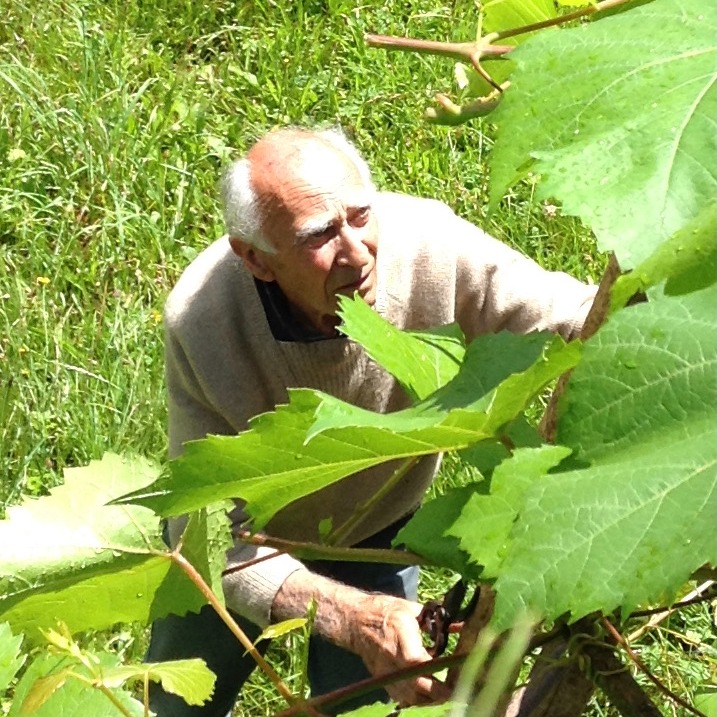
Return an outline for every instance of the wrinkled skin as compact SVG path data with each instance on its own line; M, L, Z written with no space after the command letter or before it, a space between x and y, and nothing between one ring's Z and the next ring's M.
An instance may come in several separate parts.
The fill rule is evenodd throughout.
M287 140L276 140L269 135L252 149L248 156L252 167L252 182L260 204L264 209L263 235L277 251L272 253L262 251L236 237L229 239L234 251L257 278L266 281L276 281L288 299L298 320L328 336L334 335L337 322L337 294L352 296L356 292L370 305L374 304L376 292L376 259L378 228L372 209L374 190L366 185L352 161L327 143L315 140L297 140L287 146Z
M370 594L300 569L289 576L280 589L273 604L272 615L276 621L303 615L312 598L316 600L318 606L313 628L328 639L360 656L371 674L380 677L432 659L423 644L417 618L422 609L421 605L400 598L377 594ZM419 676L389 685L385 688L391 698L402 706L429 704L443 702L450 698L450 690L445 684L431 676Z

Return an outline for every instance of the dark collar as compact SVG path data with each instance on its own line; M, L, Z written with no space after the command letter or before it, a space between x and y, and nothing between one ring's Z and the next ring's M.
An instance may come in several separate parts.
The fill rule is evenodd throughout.
M296 320L290 308L288 300L276 282L267 282L253 278L272 334L275 340L289 342L315 342L332 338L320 333L313 328L304 326Z

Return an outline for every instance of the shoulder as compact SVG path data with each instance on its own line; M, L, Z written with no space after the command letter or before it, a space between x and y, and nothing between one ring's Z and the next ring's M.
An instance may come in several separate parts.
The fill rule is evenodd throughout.
M381 226L400 221L404 227L425 226L425 221L430 223L446 221L456 217L453 211L444 203L438 200L391 192L378 192L375 201L375 210Z
M183 272L167 298L164 313L166 326L170 330L188 322L205 320L218 310L231 310L236 296L246 282L245 271L240 261L233 253L225 235L212 243L197 256Z
M441 201L396 193L380 192L377 197L376 205L381 251L386 254L385 259L396 256L401 261L422 261L430 266L436 261L440 266L449 265L454 266L466 257L490 260L495 253L501 254L502 244L491 237L479 227L460 217L447 205Z

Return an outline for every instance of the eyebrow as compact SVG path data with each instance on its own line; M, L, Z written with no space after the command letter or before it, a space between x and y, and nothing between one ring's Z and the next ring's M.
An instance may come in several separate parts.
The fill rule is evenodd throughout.
M305 221L295 232L296 242L299 243L313 236L321 234L331 228L335 221L334 215L327 214ZM370 195L357 195L346 205L349 211L370 209L372 204Z
M301 227L296 230L295 234L296 238L299 242L308 238L322 233L330 228L334 222L334 218L326 215L324 216L306 221Z

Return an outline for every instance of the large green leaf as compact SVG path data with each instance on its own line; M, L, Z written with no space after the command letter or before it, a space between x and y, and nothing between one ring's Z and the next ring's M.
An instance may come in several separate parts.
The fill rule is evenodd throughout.
M717 281L717 247L715 243L717 232L717 205L713 201L695 219L665 242L646 260L633 270L618 279L611 292L611 302L613 310L624 306L631 296L637 292L644 291L661 282L665 282L665 293L673 295L681 294L707 287Z
M148 505L163 515L173 515L193 511L211 502L231 497L243 498L259 529L280 509L299 498L355 472L391 460L462 448L492 436L519 414L547 383L577 363L581 347L544 334L517 336L507 333L484 337L472 343L458 375L442 389L412 408L386 415L368 412L316 391L301 389L290 392L290 404L253 420L249 431L234 437L212 437L187 444L184 455L172 463L172 477L162 477L147 489L139 490L121 499ZM510 376L512 369L521 372Z
M517 67L511 76L512 85L493 116L499 130L490 158L492 171L491 201L494 206L507 187L530 170L540 173L539 197L560 199L565 213L581 217L594 231L603 250L614 250L623 269L632 268L648 257L659 244L697 216L716 197L717 147L715 128L716 5L700 0L656 0L635 9L573 29L538 34L510 54Z
M195 588L161 551L165 548L160 537L158 517L149 510L135 506L105 506L107 502L128 491L145 486L157 477L159 468L141 459L129 459L107 454L101 461L94 461L88 467L66 469L64 484L52 490L48 496L37 499L27 499L19 506L9 508L7 520L0 521L0 618L9 622L16 631L27 631L32 638L37 638L37 629L62 620L73 631L108 627L120 621L149 621L168 612L182 612L200 607L202 600Z
M505 444L523 447L536 447L542 444L536 430L521 417L504 430L504 442L498 439L482 441L460 452L460 465L465 468L477 469L480 475L458 478L457 487L447 490L444 494L424 503L409 522L394 538L393 545L403 545L435 564L449 568L469 579L479 579L483 571L482 555L472 555L461 548L461 531L454 532L454 526L461 516L467 503L490 492L494 470L512 455Z
M383 319L362 300L352 300L340 296L341 314L343 319L342 332L362 345L370 356L396 378L414 401L422 400L445 384L457 374L465 352L465 338L458 324L447 325L430 331L402 331Z
M516 450L514 454L497 466L492 475L489 496L474 492L462 508L460 515L446 531L447 535L458 539L460 547L469 555L472 563L483 566L483 578L495 578L500 564L508 549L510 532L523 504L525 492L570 453L570 449L560 446L543 446L539 448L527 448Z
M545 478L528 490L497 583L496 621L506 627L525 605L553 618L567 612L576 619L595 610L610 611L621 605L624 612L638 604L672 597L697 567L717 563L717 529L715 518L717 450L715 439L717 388L717 332L714 315L717 291L714 287L682 296L660 298L618 312L584 347L584 358L571 377L557 439L573 449L577 460L589 466Z

